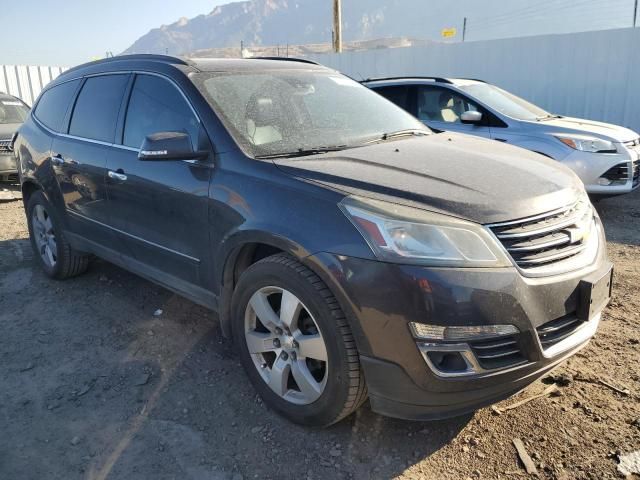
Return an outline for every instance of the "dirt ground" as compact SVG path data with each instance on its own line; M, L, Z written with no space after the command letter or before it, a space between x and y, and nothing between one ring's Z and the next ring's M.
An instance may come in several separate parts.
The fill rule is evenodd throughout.
M558 395L541 397L498 416L490 407L463 418L429 423L412 423L377 416L366 405L356 414L327 430L311 430L291 425L267 409L256 396L240 366L232 343L222 338L214 315L186 300L108 263L95 261L86 275L64 282L48 280L33 263L21 201L0 203L0 479L221 479L236 480L257 478L276 479L507 479L528 477L511 440L521 438L537 469L539 478L564 479L618 479L617 457L640 449L640 190L631 195L602 201L598 206L608 234L610 255L617 268L614 297L598 333L589 346L553 373L562 377ZM543 391L548 386L540 381L497 406L504 407Z

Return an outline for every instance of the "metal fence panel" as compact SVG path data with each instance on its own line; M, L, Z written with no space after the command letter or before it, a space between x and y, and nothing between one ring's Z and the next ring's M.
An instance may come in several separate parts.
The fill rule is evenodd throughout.
M52 80L66 70L66 67L52 66L35 66L13 65L0 65L0 92L8 93L20 98L29 105L32 105L35 100L44 87Z
M637 80L640 76L640 29L629 28L557 35L551 35L461 43L447 43L416 47L310 55L315 60L358 79L381 76L434 75L432 76L479 78L500 86L554 113L614 123L640 131L640 93Z

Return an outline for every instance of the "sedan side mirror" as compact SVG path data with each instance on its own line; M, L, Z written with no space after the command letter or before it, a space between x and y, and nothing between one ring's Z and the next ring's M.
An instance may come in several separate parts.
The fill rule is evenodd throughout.
M461 114L460 119L462 123L473 124L480 123L482 120L483 116L481 112L475 111L471 111L471 110L465 112Z
M137 158L143 161L185 160L203 159L207 157L209 152L205 151L194 151L190 136L183 132L159 132L147 136L143 142Z

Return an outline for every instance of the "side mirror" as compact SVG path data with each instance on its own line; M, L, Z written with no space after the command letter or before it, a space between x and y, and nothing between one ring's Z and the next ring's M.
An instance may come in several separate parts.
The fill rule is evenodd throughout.
M482 117L483 117L482 113L477 111L470 111L472 110L462 113L460 117L461 122L463 123L472 124L479 123L482 121Z
M147 136L144 140L138 155L138 159L144 161L186 160L202 159L206 158L209 152L205 151L194 151L189 134L181 132L159 132Z

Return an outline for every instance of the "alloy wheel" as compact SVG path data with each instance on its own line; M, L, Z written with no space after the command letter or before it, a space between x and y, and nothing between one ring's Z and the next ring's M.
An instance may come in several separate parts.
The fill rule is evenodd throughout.
M262 288L253 294L247 306L245 314L245 340L253 362L261 377L276 394L285 400L295 404L306 405L314 402L321 396L326 386L328 373L328 357L325 342L314 318L302 302L291 292L280 287L270 286Z
M33 209L31 221L34 238L39 254L47 266L51 268L55 268L58 253L55 233L53 225L52 219L46 210L42 205L38 204Z

